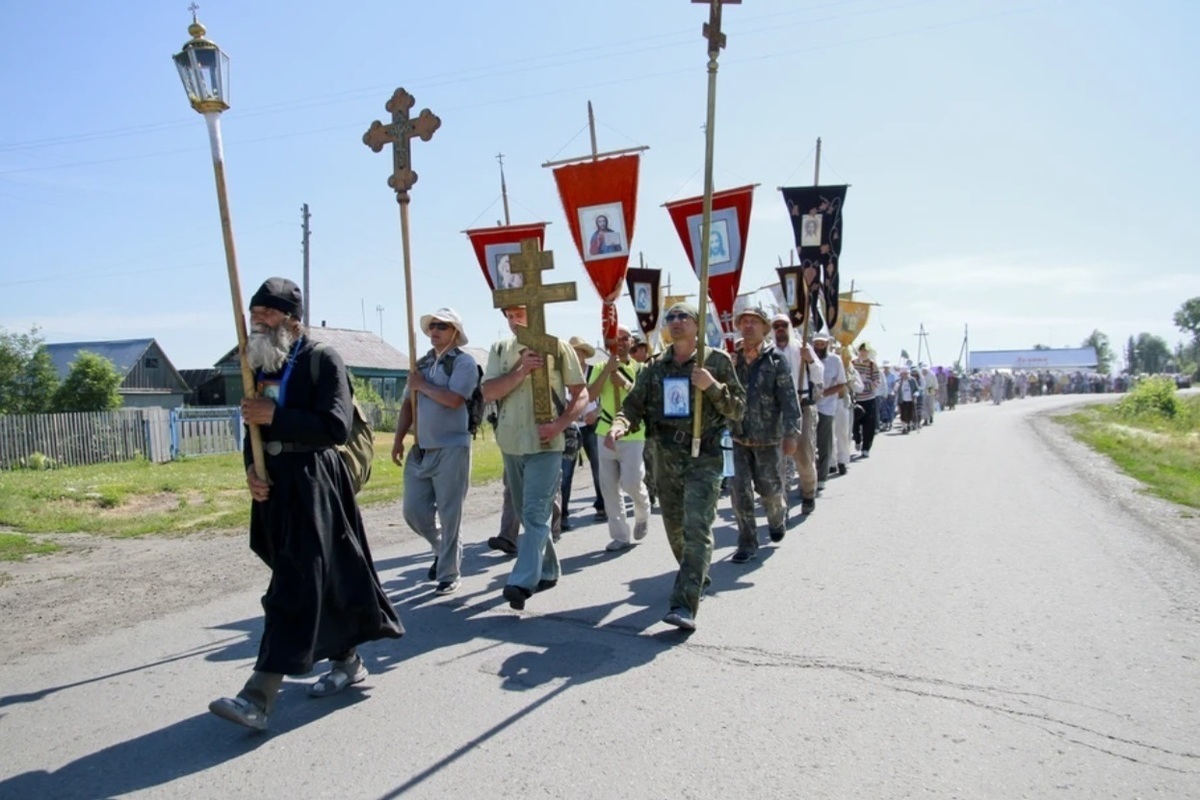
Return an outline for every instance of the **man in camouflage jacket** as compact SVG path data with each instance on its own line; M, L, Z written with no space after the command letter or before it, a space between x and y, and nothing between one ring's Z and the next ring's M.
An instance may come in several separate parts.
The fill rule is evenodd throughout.
M741 420L731 425L735 474L730 485L734 512L739 534L737 550L731 561L743 564L756 557L759 543L755 514L755 492L762 496L767 515L770 539L774 542L782 541L786 531L787 504L780 478L781 455L795 453L800 431L800 411L798 397L793 388L790 365L766 335L770 328L770 317L762 307L748 307L740 312L735 321L743 338L734 359L736 373L746 392L746 410Z
M713 546L712 526L719 497L723 459L720 447L721 432L731 422L742 418L746 396L726 352L705 347L703 366L697 363L698 310L688 303L676 303L664 317L673 343L639 372L634 387L625 398L604 442L611 450L626 433L645 425L647 446L653 447L656 486L668 541L679 567L664 621L683 630L694 630L700 597L707 584ZM693 421L694 386L703 391L699 457L691 457Z

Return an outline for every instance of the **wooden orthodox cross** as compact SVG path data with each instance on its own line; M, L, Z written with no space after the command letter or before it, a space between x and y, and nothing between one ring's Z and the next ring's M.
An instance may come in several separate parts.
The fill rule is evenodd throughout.
M387 143L393 144L393 172L387 183L395 191L400 212L409 356L415 363L416 355L415 330L413 324L412 273L409 237L408 207L410 200L409 192L419 178L411 165L411 139L415 137L428 142L441 125L441 120L427 108L422 110L415 121L409 115L416 99L402 88L397 88L384 107L392 116L392 124L386 125L375 119L362 138L362 142L378 154ZM411 392L413 430L416 431L417 393Z
M522 277L521 287L493 290L493 306L501 309L519 305L525 306L527 324L516 329L515 335L518 342L528 348L548 356L558 357L558 339L545 332L545 303L576 301L576 284L572 282L544 284L542 272L553 269L553 255L551 251L541 251L536 237L521 241L521 252L510 256L509 260L511 272ZM553 403L548 369L544 367L531 373L535 423L540 424L554 421L557 415ZM543 442L544 449L550 445Z
M711 233L716 85L719 51L725 47L726 38L721 29L721 12L723 4L740 4L742 0L691 0L710 6L710 21L704 24L701 35L708 40L708 90L707 107L704 192L702 209L701 242L706 243L700 249L701 253L699 278L700 282L698 316L697 366L705 366L705 343L704 330L707 318L708 285L710 252L709 242ZM698 457L702 425L702 411L703 391L697 387L694 392L692 457Z

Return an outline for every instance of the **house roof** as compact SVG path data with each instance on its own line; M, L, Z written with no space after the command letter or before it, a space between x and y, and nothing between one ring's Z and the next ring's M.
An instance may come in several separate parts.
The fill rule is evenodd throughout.
M154 342L154 339L144 339L46 344L45 347L60 377L65 378L70 371L71 365L82 351L92 352L109 360L115 365L117 373L123 378L131 371Z
M200 369L183 369L178 371L190 389L195 390L203 384L221 375L221 372L215 368L204 368Z
M322 327L310 327L307 335L315 342L321 342L337 351L348 368L406 371L410 368L408 357L375 334L368 331ZM216 366L234 362L236 358L236 347L228 351L217 363Z

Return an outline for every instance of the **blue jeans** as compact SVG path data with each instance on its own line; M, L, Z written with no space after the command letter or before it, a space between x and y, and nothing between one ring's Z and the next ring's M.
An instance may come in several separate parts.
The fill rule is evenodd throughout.
M521 587L531 592L535 590L540 580L557 580L560 576L560 566L551 536L551 519L555 497L560 490L562 453L556 450L526 455L503 454L504 467L514 508L518 509L524 530L518 541L517 558L507 584Z

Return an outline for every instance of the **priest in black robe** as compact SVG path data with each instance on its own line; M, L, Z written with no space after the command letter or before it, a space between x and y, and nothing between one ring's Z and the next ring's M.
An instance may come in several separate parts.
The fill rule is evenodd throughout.
M264 730L284 676L310 673L315 663L329 658L331 669L308 688L311 695L326 696L365 679L368 673L356 647L363 642L403 636L404 629L376 574L350 474L335 446L348 441L354 414L352 392L343 360L331 347L315 348L301 323L304 299L294 281L272 277L255 293L250 303L252 330L248 343L248 357L256 375L259 398L242 400L244 421L262 426L268 481L260 481L255 474L247 438L245 461L252 502L250 547L271 570L271 579L263 600L265 622L254 673L236 697L214 700L208 708L218 716L256 730Z

